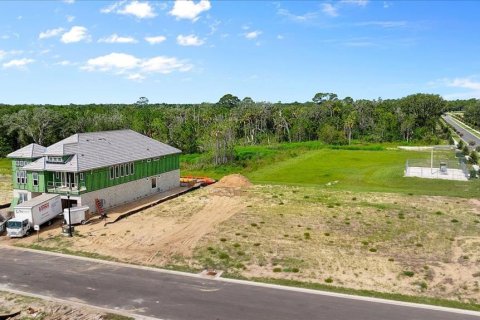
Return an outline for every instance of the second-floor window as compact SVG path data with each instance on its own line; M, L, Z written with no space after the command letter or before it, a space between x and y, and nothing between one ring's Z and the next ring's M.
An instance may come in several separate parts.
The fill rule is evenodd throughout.
M17 183L20 184L26 184L27 182L27 178L26 171L17 171L16 174Z

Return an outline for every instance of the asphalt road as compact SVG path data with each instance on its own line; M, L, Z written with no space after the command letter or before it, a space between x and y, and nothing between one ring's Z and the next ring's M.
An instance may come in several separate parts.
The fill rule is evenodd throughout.
M440 311L336 297L212 280L149 270L82 260L73 258L7 248L0 248L0 288L5 286L11 289L89 304L100 307L114 309L118 308L135 314L165 319L223 319L265 319L280 320L284 319L373 320L413 320L480 319L476 316Z
M473 140L476 144L476 145L472 147L479 146L480 146L480 139L468 131L463 128L459 125L457 123L451 116L447 115L446 115L442 117L445 119L444 120L458 131L463 134L462 139L468 143ZM470 149L472 146L469 145Z

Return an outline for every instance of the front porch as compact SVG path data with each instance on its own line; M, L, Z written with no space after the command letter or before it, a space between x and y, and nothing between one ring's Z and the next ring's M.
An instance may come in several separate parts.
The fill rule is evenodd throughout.
M68 172L52 172L47 183L47 192L50 193L78 195L87 191L84 181L83 174L74 173Z

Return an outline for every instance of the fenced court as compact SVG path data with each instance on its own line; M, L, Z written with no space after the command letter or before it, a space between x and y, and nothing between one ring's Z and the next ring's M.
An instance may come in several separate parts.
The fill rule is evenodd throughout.
M463 181L467 181L469 176L467 166L464 158L458 158L453 160L447 159L442 160L440 159L424 159L410 159L406 161L405 176L408 177L414 177L434 179L439 179Z

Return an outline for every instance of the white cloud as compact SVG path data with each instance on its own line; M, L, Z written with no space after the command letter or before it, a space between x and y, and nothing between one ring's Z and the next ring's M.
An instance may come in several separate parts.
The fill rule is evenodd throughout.
M67 22L71 23L72 22L75 20L75 16L69 15L67 15L66 18Z
M60 27L61 28L50 29L40 33L38 37L40 39L45 39L58 36L64 31L64 29Z
M12 50L8 51L0 50L0 59L1 61L4 57L5 58L10 55L11 56L22 54L24 52L21 50Z
M455 78L453 79L445 79L445 84L450 87L462 88L480 91L480 81L476 81L471 78Z
M145 77L139 73L133 73L135 74L130 74L126 77L127 79L140 82L145 79Z
M366 22L361 22L354 24L357 26L376 26L384 28L395 28L404 27L408 25L407 21L364 21Z
M465 91L446 94L442 95L446 99L461 99L480 98L480 80L476 77L473 76L469 77L445 78L429 82L428 85L432 87L445 87L461 89L466 89Z
M164 36L152 36L150 37L146 37L144 38L148 43L154 45L152 44L157 44L165 41L166 39L166 37Z
M192 34L190 35L181 35L177 36L177 43L182 46L200 46L204 44L204 40L203 40Z
M282 35L277 35L276 39L277 38L279 40L283 40L284 38L284 36Z
M131 55L122 53L112 53L107 55L101 56L95 58L89 59L83 69L89 71L99 71L122 70L122 71L138 67L141 60Z
M124 8L117 11L117 13L127 15L132 15L140 19L148 18L152 18L156 16L156 15L153 8L148 2L133 1L129 3L124 7Z
M145 79L145 74L156 73L167 74L175 71L184 72L191 70L193 66L187 62L173 57L160 56L142 59L125 53L112 53L107 55L89 59L85 65L81 69L89 71L112 72L119 75L123 75L128 73L127 79L138 81Z
M245 38L250 39L248 40L252 40L258 38L262 33L261 31L255 30L257 31L253 31L246 33L245 34Z
M310 21L317 18L319 13L315 12L308 12L304 14L300 15L294 14L289 11L289 10L282 8L277 9L277 14L285 17L289 19L290 20L297 22L305 22Z
M21 58L23 59L17 59L11 60L8 62L2 64L3 68L20 68L20 69L24 68L29 64L33 63L36 60L25 58Z
M114 3L106 7L101 9L100 12L108 14L111 13L115 13L125 15L131 15L137 18L141 19L152 18L156 16L155 10L149 2L143 2L135 0L127 3L127 1L123 0Z
M107 14L110 13L117 11L126 1L124 0L122 1L116 2L106 7L101 9L100 12L103 13Z
M329 3L324 3L322 6L322 12L330 16L335 17L339 15L336 7Z
M154 72L158 73L167 74L172 72L176 70L183 72L188 71L192 69L192 65L186 64L174 57L160 56L145 60L141 65L141 70L145 72Z
M73 26L70 30L62 35L61 40L64 43L74 43L82 41L89 41L90 37L88 33L86 28L82 26Z
M169 13L170 15L174 16L178 19L186 19L196 21L199 19L199 16L202 12L207 11L211 8L210 0L202 0L197 3L191 0L176 0L172 9Z
M340 3L345 4L357 5L358 6L365 7L368 3L370 1L366 0L341 0Z
M129 36L120 36L116 34L113 34L108 37L99 39L98 42L111 43L120 43L124 44L129 43L135 43L139 42L134 38Z
M73 63L68 60L63 60L61 61L60 61L56 63L55 64L55 65L66 66L72 65Z
M64 3L71 4L75 3L75 0L63 0Z

